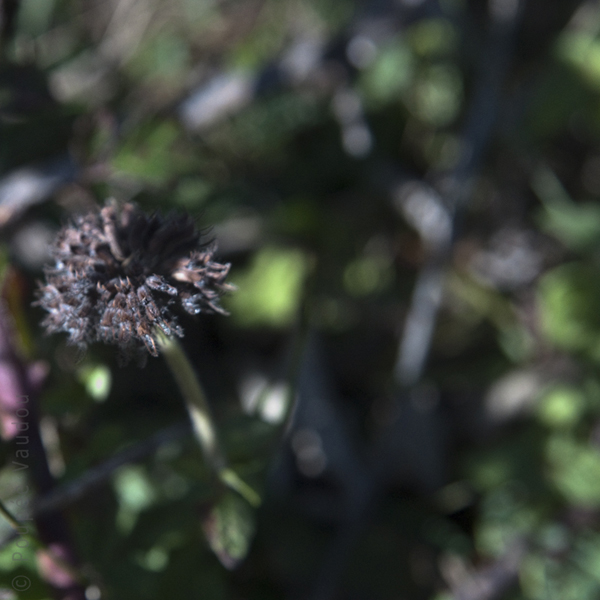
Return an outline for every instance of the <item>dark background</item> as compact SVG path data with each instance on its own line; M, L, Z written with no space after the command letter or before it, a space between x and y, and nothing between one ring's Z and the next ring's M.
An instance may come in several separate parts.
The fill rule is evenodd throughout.
M83 573L88 600L219 599L482 600L591 600L600 596L600 10L597 1L551 0L372 0L5 0L0 3L0 262L3 285L0 336L0 416L6 426L20 383L38 405L43 445L20 473L13 468L16 446L5 429L1 448L0 497L22 519L36 502L37 520L62 514ZM230 314L186 319L184 345L206 388L231 465L264 499L259 509L214 487L188 426L179 393L161 358L120 368L112 347L91 347L84 355L39 328L42 311L31 307L51 240L61 225L109 198L135 202L148 212L188 211L219 244L218 260L233 264L229 280L239 288L222 301ZM0 598L63 598L30 550L17 566L10 526L0 524ZM17 597L10 587L15 575L27 575L33 586ZM48 463L53 481L36 482L37 465Z

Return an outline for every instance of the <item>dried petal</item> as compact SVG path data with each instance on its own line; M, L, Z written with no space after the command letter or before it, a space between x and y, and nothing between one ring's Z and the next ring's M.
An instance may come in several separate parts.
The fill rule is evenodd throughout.
M153 356L158 355L156 335L158 328L168 335L183 336L183 331L178 324L174 309L177 304L192 315L202 311L225 313L218 303L220 295L234 288L225 282L230 266L212 261L216 248L215 243L203 244L191 218L187 216L164 217L159 214L147 216L131 204L124 205L120 212L114 204L108 204L99 212L76 218L75 223L60 230L53 248L54 265L45 268L46 284L40 286L38 304L48 312L42 323L49 333L67 332L69 342L84 347L93 342L100 341L117 345L128 355L145 349Z

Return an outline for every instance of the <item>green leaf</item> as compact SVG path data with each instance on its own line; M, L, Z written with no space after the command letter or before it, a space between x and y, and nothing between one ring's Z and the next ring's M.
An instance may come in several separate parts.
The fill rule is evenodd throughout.
M95 365L87 364L78 371L78 376L80 381L85 387L88 394L97 402L104 402L110 393L112 378L111 370L105 365Z
M559 266L543 277L539 285L541 322L543 331L549 340L562 349L588 352L595 359L600 359L600 313L597 308L600 304L600 272L595 266L578 263Z
M155 126L151 125L137 130L125 141L112 160L112 167L119 173L139 180L146 183L156 185L164 184L170 179L182 173L190 165L190 159L179 146L181 132L173 122L164 122Z
M246 326L268 325L275 327L283 327L291 324L296 316L300 304L302 285L308 270L308 259L301 251L293 249L279 249L270 247L263 249L257 253L249 270L235 277L234 282L239 288L238 293L227 299L227 307L237 321Z
M587 507L600 507L600 453L597 449L586 444L582 444L562 435L557 434L550 438L547 448L547 455L550 466L549 475L552 482L571 505Z
M414 58L406 44L401 40L395 40L393 44L388 44L381 48L375 61L365 71L360 81L362 91L367 102L378 104L384 104L398 99L400 95L408 90L413 79L415 69Z
M578 423L582 414L585 409L585 398L582 392L578 389L561 385L552 389L540 399L537 409L539 420L549 427L556 428L567 428Z
M223 565L229 569L234 569L243 561L247 554L255 531L255 520L253 511L247 502L238 495L232 492L227 492L221 498L217 504L212 507L202 522L202 526L210 546Z
M597 246L600 238L600 206L595 202L575 203L559 179L552 170L544 166L540 166L535 172L531 180L531 186L543 204L543 210L540 216L540 222L542 229L554 236L569 248L580 251L592 249Z
M156 492L145 472L141 466L137 465L127 465L115 472L114 479L114 486L119 502L119 512L117 516L117 526L120 531L128 533L134 526L139 513L153 504L156 498Z

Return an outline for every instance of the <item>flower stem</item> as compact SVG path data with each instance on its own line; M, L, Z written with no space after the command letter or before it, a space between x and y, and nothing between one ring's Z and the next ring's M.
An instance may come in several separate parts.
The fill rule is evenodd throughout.
M161 332L157 332L157 339L167 363L180 389L185 402L188 413L192 422L194 433L201 446L204 457L208 465L222 483L239 493L243 497L253 506L258 506L261 502L260 496L228 466L226 456L221 445L210 407L204 391L184 351L176 338L166 336Z

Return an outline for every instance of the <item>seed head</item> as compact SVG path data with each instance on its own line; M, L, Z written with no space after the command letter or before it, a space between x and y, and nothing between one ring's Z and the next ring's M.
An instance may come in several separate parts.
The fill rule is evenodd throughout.
M191 315L206 312L226 313L219 305L219 296L234 287L224 282L230 268L230 264L220 264L212 260L216 247L216 243L202 243L192 220L188 215L163 217L159 213L148 216L128 202L120 210L112 203L96 213L81 216L59 232L52 249L55 264L45 269L46 282L40 288L36 304L49 312L42 322L48 333L67 332L69 342L84 348L90 343L100 341L119 346L127 357L145 350L157 357L157 333L159 328L168 336L184 336L174 312L178 305Z

